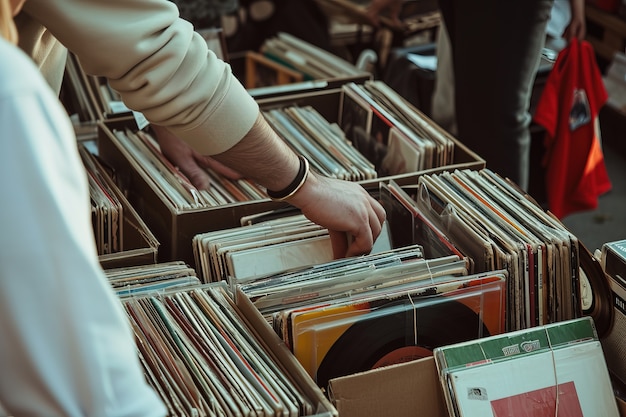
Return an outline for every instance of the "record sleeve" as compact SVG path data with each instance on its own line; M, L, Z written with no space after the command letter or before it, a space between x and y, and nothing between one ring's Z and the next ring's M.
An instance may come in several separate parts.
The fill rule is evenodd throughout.
M283 312L282 335L300 362L321 387L325 387L329 379L371 369L378 366L429 356L434 347L504 332L504 277L495 274L482 277L447 277L432 285L429 280L398 292L391 288L384 292L375 292L370 297L366 292L361 296Z
M434 356L449 409L457 417L482 416L502 417L577 416L584 417L619 416L603 354L592 319L588 317L488 337L434 349ZM501 378L505 375L515 375L515 378Z

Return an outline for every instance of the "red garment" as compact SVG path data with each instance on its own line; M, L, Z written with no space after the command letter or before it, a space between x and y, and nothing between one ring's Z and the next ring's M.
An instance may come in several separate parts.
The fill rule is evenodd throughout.
M608 96L597 65L593 47L586 41L572 40L568 46L560 52L548 78L535 112L534 121L546 129L544 164L546 168L546 189L549 209L558 219L577 211L596 209L598 203L598 197L611 189L611 184L604 162L604 158L599 140L600 136L598 118L599 109L606 103Z

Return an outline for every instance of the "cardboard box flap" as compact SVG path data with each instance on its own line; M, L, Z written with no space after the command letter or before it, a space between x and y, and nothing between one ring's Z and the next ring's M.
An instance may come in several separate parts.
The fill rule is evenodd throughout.
M414 417L420 415L432 417L447 417L446 409L441 389L438 382L437 370L432 356L401 364L393 365L330 380L328 389L331 400L341 417L376 417L393 415L395 417Z
M257 339L261 340L277 359L279 363L285 367L288 374L305 395L317 405L317 409L315 417L337 417L337 412L329 400L297 360L284 342L274 331L247 296L237 287L235 295L235 301L237 306L245 318L249 323L251 328L257 332Z

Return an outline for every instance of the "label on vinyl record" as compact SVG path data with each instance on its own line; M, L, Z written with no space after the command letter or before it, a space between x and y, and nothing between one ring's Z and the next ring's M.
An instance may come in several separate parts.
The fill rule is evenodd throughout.
M373 365L372 369L407 362L427 357L432 356L432 351L420 346L407 346L395 350L386 354L382 357Z

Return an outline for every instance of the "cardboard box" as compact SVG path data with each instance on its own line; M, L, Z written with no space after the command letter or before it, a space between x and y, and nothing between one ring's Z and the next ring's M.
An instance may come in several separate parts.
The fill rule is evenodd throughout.
M237 306L244 317L256 332L256 338L261 341L296 384L313 403L317 405L316 414L312 417L338 417L337 410L319 387L315 383L295 357L291 352L284 342L274 331L259 311L245 294L238 289L236 289L235 299Z
M128 196L129 200L160 242L158 261L183 260L193 267L195 263L193 255L192 240L196 234L240 226L240 217L286 207L286 203L275 202L269 199L235 203L217 207L186 210L176 209L119 144L113 133L113 129L136 128L136 121L132 118L99 121L98 146L98 153L104 161L116 170L119 185ZM277 106L282 107L292 105L310 105L330 122L337 122L339 115L341 89L329 89L318 91L309 91L305 93L266 98L258 101L262 110ZM422 171L368 180L360 182L368 191L377 191L380 181L394 180L400 185L415 184L419 175L457 169L481 169L485 167L485 161L458 141L452 138L455 143L454 160L452 164ZM435 125L443 135L450 136L446 131Z
M376 188L379 182L392 180L401 185L415 184L418 177L424 174L430 174L458 169L466 169L479 170L485 168L485 160L451 135L441 127L432 122L433 127L440 133L453 141L455 147L453 160L451 164L424 170L403 174L381 177L371 180L359 181L366 188ZM299 94L285 95L277 97L271 97L257 100L262 110L273 108L279 108L291 106L311 106L329 122L334 123L338 122L341 102L341 88L337 88ZM425 120L430 120L425 114L416 108L412 109Z
M333 379L329 383L329 395L331 400L341 417L413 417L417 416L432 417L445 417L449 416L444 400L441 386L438 380L436 365L432 356L418 360ZM626 417L626 403L621 398L616 398L620 415Z
M336 409L341 417L381 417L385 416L404 417L426 416L431 417L444 417L448 416L441 388L438 382L436 365L432 356L422 359L372 370L365 372L331 379L329 383L329 396Z
M100 255L99 260L103 269L108 269L152 264L157 263L159 242L140 216L124 196L120 194L120 199L124 211L123 220L122 251L113 253Z
M158 262L181 260L194 267L195 263L192 246L192 238L199 233L240 226L240 217L263 212L287 206L285 203L278 203L267 199L250 202L236 203L210 208L180 210L173 206L147 175L128 155L112 133L113 129L122 129L126 127L136 130L136 124L133 118L122 119L99 122L98 147L99 156L116 171L117 182L139 214L159 241Z
M159 242L121 190L116 184L115 179L110 176L107 169L102 169L100 173L105 176L108 183L122 207L121 246L121 250L111 253L103 254L99 255L99 260L103 269L107 269L152 264L156 263L158 254Z

